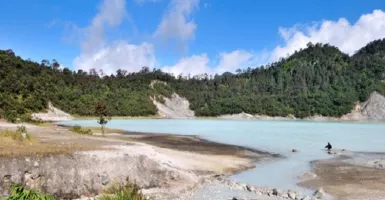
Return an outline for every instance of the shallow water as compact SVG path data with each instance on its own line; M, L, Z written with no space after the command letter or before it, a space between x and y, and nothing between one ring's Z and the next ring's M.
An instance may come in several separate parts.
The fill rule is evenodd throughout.
M310 161L319 159L330 158L323 148L329 141L335 148L347 149L352 151L375 152L385 152L385 124L375 123L348 123L326 122L286 121L246 121L224 120L178 120L156 119L142 119L140 120L113 120L106 125L110 128L116 128L133 131L160 133L183 134L197 135L210 140L225 143L245 146L282 154L288 158L275 161L257 164L256 168L233 176L232 178L238 181L255 185L275 187L283 189L290 189L303 190L296 186L298 176L310 170ZM80 120L60 123L67 125L97 126L96 120ZM300 151L296 153L290 152L294 148Z

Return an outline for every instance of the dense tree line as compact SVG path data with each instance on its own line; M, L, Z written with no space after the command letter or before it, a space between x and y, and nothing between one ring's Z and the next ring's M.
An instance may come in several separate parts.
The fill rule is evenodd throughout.
M60 65L55 59L51 62L44 60L40 63L22 59L14 54L12 50L0 51L0 116L11 120L20 117L28 118L30 113L44 110L50 100L54 105L71 114L92 116L96 115L94 107L99 102L107 102L109 113L116 116L139 116L156 114L156 108L152 102L151 97L161 101L163 96L169 97L174 91L190 100L190 106L198 116L213 116L243 112L276 116L286 116L290 114L300 117L304 117L319 114L327 116L339 116L350 112L356 102L366 100L371 92L377 91L385 95L385 40L378 40L370 43L355 54L351 56L345 54L335 47L325 44L314 44L309 43L307 48L296 52L291 56L274 63L254 69L238 70L236 74L228 72L221 75L210 76L206 74L192 77L174 76L155 69L151 70L145 66L140 72L135 73L119 70L113 75L99 76L104 73L93 70L87 72L80 70L75 72L68 69L60 69ZM167 85L159 83L151 84L153 80L165 81Z

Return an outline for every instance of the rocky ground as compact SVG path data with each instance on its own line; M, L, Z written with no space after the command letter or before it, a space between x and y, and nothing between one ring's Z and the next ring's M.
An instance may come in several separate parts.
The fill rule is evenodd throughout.
M163 118L193 118L195 117L195 113L188 107L190 106L189 102L186 98L182 97L175 93L174 92L170 98L164 97L163 98L165 102L163 103L159 102L154 99L153 100L154 106L155 104L158 110L157 115Z
M38 113L33 113L31 117L32 117L32 119L44 121L62 121L73 120L74 118L69 114L53 106L51 102L48 103L48 109L47 107L46 112Z
M300 183L299 185L313 189L322 187L326 192L332 195L335 199L348 200L369 199L374 200L385 199L385 172L384 168L385 158L385 154L380 153L353 152L346 150L338 149L331 151L331 154L336 156L333 159L316 161L312 163L315 175Z
M28 133L32 136L32 140L24 143L5 143L1 145L0 164L0 195L8 194L7 186L14 183L20 183L32 188L38 189L44 192L71 199L83 196L93 197L103 189L114 183L129 180L134 181L142 188L145 194L156 199L174 199L171 195L180 196L190 193L200 186L202 182L217 174L229 175L236 172L254 167L255 162L262 159L274 159L276 155L256 150L210 142L195 137L179 136L159 136L135 133L116 133L111 132L106 137L82 135L71 132L68 128L51 125L46 127L40 126L26 125ZM15 130L17 125L0 122L0 130Z
M334 149L329 152L335 158L327 160L316 161L312 163L314 171L302 175L300 185L317 192L313 194L305 194L295 191L249 185L232 181L227 176L239 171L254 167L255 162L268 159L280 159L278 155L237 146L221 144L190 136L160 135L109 130L106 137L101 137L99 133L94 130L96 136L81 135L71 132L68 128L49 124L41 126L26 125L29 133L33 138L30 142L22 144L9 143L2 137L0 141L0 195L8 193L6 186L12 183L21 183L29 187L39 189L45 192L70 199L78 198L87 199L93 198L103 189L114 183L128 180L135 180L143 189L144 194L153 199L168 200L193 200L204 199L227 200L231 199L256 200L276 200L291 199L295 200L322 199L330 199L329 193L336 199L380 199L385 196L385 155L381 153L371 153L353 152L343 149ZM15 130L17 125L0 122L0 130Z
M310 195L302 194L296 191L290 190L282 190L275 188L264 187L254 186L243 183L238 183L230 180L225 177L218 176L213 180L206 181L205 187L195 193L194 194L192 199L196 200L200 199L225 200L229 199L236 200L282 200L286 199L297 200L323 199L327 199L328 195L321 189L317 190L314 194Z

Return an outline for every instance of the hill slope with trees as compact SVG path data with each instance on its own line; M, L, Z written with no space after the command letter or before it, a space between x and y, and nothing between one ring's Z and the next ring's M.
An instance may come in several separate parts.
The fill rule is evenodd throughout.
M366 100L371 92L376 91L385 95L385 39L371 42L351 56L343 53L337 48L326 44L308 44L307 48L294 53L289 57L268 65L253 69L249 68L234 74L227 72L221 75L210 76L206 74L192 77L174 76L155 69L151 70L144 66L141 71L136 73L129 73L123 70L118 70L116 74L107 76L95 70L88 72L80 70L75 72L68 69L60 69L57 62L44 60L40 63L21 59L12 50L0 51L0 116L12 121L17 118L28 118L30 113L44 110L50 100L57 107L72 114L86 116L92 116L96 115L94 107L99 102L105 102L108 106L109 113L114 116L144 116L156 114L157 110L150 97L156 98L161 102L162 96L169 97L175 92L189 100L191 109L195 111L197 116L216 116L226 114L233 114L242 112L275 116L286 116L290 114L301 118L317 114L327 116L339 117L351 111L356 102ZM152 80L158 80L168 83L151 85Z

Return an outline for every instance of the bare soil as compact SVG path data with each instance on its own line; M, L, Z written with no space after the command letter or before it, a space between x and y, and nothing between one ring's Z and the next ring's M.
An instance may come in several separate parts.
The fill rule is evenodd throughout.
M305 181L298 185L315 189L323 187L325 191L337 199L342 200L378 199L385 197L385 170L362 166L362 165L351 164L339 159L332 159L334 160L313 161L313 169L318 177L314 179Z

